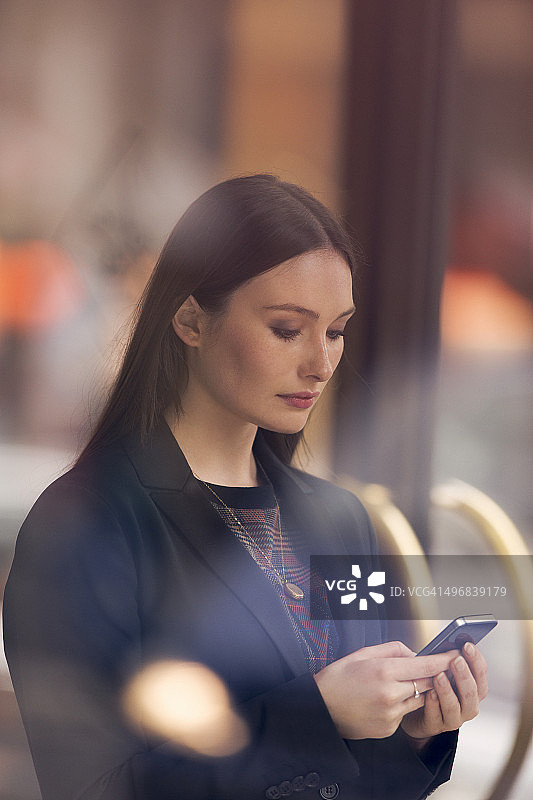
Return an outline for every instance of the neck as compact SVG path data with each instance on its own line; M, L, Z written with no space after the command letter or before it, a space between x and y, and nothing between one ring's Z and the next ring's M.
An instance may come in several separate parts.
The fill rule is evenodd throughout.
M212 418L186 412L178 418L170 412L166 414L168 424L194 475L204 482L228 486L256 486L262 482L252 452L252 448L257 430L256 426L248 425L238 429L222 426Z

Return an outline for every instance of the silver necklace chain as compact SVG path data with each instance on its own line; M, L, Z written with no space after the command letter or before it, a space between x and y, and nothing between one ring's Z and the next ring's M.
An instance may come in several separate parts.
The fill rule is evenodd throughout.
M304 593L301 588L287 579L286 575L283 550L283 531L281 521L281 513L277 497L270 481L262 465L257 461L265 479L273 492L276 505L276 513L275 524L279 530L280 538L280 554L281 560L282 574L281 576L272 563L272 558L269 559L267 555L250 534L248 530L234 512L215 491L210 484L198 478L211 493L232 518L240 529L244 534L247 541L262 554L268 566L276 576L287 596L297 600L303 599ZM274 539L274 531L272 531L272 550Z
M252 536L234 512L210 485L197 476L195 476L208 490L215 498L220 505L234 521L237 526L243 533L245 539L248 543L248 548L253 556L252 548L257 548L264 557L266 565L277 580L278 584L282 590L280 597L296 637L305 650L308 665L314 663L315 656L306 636L295 619L292 611L287 602L288 597L299 600L304 598L304 593L302 589L294 584L286 581L286 576L283 555L283 534L281 524L281 513L276 494L268 477L262 465L257 461L265 480L272 490L276 504L276 519L280 536L280 542L281 548L280 552L283 576L282 578L262 548L257 544ZM274 540L274 531L272 531L272 545Z

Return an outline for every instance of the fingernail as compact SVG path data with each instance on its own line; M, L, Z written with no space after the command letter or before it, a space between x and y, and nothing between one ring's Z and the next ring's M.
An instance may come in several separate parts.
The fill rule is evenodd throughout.
M473 655L474 653L474 647L472 643L471 642L467 642L464 646L464 652L468 655Z
M454 665L460 672L464 672L467 668L465 660L461 657L457 657L454 661Z
M446 678L444 673L440 673L435 677L434 681L435 680L439 686L444 686L446 683Z

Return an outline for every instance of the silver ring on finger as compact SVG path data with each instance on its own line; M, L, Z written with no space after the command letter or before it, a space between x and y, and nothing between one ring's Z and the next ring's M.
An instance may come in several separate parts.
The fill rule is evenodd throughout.
M421 694L419 690L418 689L416 682L414 680L412 681L414 690L413 698L415 699L417 699L419 698Z

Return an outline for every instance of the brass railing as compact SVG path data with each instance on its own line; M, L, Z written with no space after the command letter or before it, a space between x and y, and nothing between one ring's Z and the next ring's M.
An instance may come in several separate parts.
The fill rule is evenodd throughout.
M533 564L527 544L510 518L492 499L474 487L459 481L452 481L433 488L431 499L434 506L455 511L473 522L494 554L507 557L501 560L515 592L518 615L521 619L522 645L522 670L523 680L519 716L514 742L506 763L488 795L486 800L505 800L518 776L532 739L533 727L533 610L531 598L533 591Z
M434 487L431 494L431 503L437 508L454 511L474 524L492 553L502 556L502 564L514 589L517 605L517 616L521 619L522 647L522 683L519 715L514 741L508 758L485 800L505 800L518 776L533 737L533 581L533 562L527 544L510 518L492 499L477 489L461 481L451 481ZM418 555L424 558L399 560L405 576L411 584L432 585L431 570L417 536L406 518L394 504L388 488L375 484L360 484L350 478L343 477L338 483L355 493L364 504L374 525L381 549L384 553L401 556ZM427 614L427 605L424 605L424 615L418 613L418 600L416 595L409 599L410 605L409 613L415 645L417 650L436 633L435 626L440 614L435 606L435 620L420 619Z

